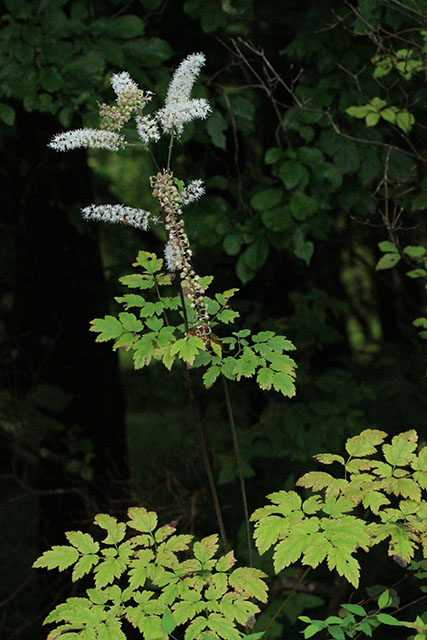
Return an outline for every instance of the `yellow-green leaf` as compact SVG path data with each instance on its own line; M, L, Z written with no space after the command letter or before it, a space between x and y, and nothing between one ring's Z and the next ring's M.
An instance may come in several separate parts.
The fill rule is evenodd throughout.
M363 431L358 435L348 439L345 446L348 453L353 457L361 457L374 454L377 450L377 446L383 442L387 434L383 431L372 429L368 429Z
M266 574L260 570L254 568L242 567L234 570L229 577L229 584L238 592L247 595L250 597L254 597L262 602L267 602L267 586L262 578L266 577Z
M98 552L99 548L99 543L94 541L90 534L77 531L71 531L64 533L70 543L75 547L83 554L93 554Z
M79 553L75 547L63 545L52 546L53 548L43 553L41 557L36 560L33 565L34 568L38 568L57 569L62 571L69 567L77 561L79 557Z
M394 436L391 444L384 444L383 449L384 457L389 464L393 466L405 466L414 460L415 456L414 452L416 448L418 437L415 430L411 430Z
M150 512L146 509L142 507L133 507L128 509L128 515L130 519L128 522L128 526L132 528L144 533L151 533L156 528L157 524L157 514L154 512Z

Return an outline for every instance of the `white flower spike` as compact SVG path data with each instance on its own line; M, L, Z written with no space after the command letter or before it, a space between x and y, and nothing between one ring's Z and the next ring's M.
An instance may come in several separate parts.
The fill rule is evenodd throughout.
M180 199L181 205L185 206L197 200L203 196L205 192L205 188L202 179L197 179L189 182L187 186L180 194Z
M156 115L165 133L174 133L178 135L182 133L184 124L196 118L206 118L211 110L208 102L204 99L191 99L190 96L194 82L199 73L201 68L205 63L205 56L201 53L189 55L184 59L176 70L170 83L164 107L158 111Z
M91 205L82 209L83 218L90 220L114 223L119 223L128 225L140 229L147 231L151 217L151 222L158 222L157 218L153 217L149 212L142 210L118 204L114 205Z
M54 136L48 146L58 151L68 151L73 149L82 148L107 149L107 150L116 151L127 146L124 137L116 133L100 129L78 129L61 133Z
M155 119L147 115L145 116L136 115L135 118L138 136L143 143L148 146L151 141L157 142L160 138L160 133Z
M113 74L110 80L112 87L114 91L118 97L125 91L130 89L134 91L138 91L138 86L134 80L133 80L128 72L124 71L116 74Z

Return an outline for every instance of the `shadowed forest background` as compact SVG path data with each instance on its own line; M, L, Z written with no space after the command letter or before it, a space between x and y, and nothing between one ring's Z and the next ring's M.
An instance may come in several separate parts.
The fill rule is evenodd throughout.
M1 372L0 407L0 633L10 639L43 639L42 620L57 602L71 595L68 578L29 569L37 556L52 544L63 544L63 531L90 527L94 515L102 510L121 517L131 504L156 510L162 522L178 521L179 530L201 536L218 531L179 365L169 373L159 364L135 372L130 354L96 342L88 323L116 310L114 298L123 292L117 278L126 274L140 249L162 254L165 238L161 228L145 233L123 226L83 222L79 210L91 203L115 202L156 212L148 177L158 170L149 151L57 153L46 147L54 134L66 129L98 126L98 103L111 101L110 75L126 69L142 88L154 91L153 108L161 107L173 70L187 54L202 51L208 60L192 96L208 98L213 111L208 120L189 123L175 147L174 170L181 179L203 178L208 194L184 212L198 273L214 275L213 291L240 287L234 306L241 314L235 326L284 333L296 346L297 396L290 400L258 389L250 379L230 384L243 460L250 512L260 506L269 492L292 487L296 478L317 466L311 456L324 451L340 453L345 439L368 427L382 429L392 435L410 428L424 434L426 411L426 274L406 275L423 267L418 256L403 253L395 268L376 268L384 240L398 248L425 245L427 197L427 116L426 61L427 7L417 0L269 0L188 0L182 3L165 0L4 0L0 34L1 270L0 326ZM206 392L196 374L194 380L229 537L239 559L245 560L245 538L236 467L221 384ZM351 586L321 570L296 594L270 632L272 638L300 638L297 616L305 612L320 618L351 596ZM360 587L391 582L400 569L379 551L371 555ZM365 105L377 97L415 120L378 116L376 123L347 114L348 107ZM270 616L299 572L292 567L273 580ZM166 141L153 148L161 167L167 154ZM268 558L259 565L268 572Z

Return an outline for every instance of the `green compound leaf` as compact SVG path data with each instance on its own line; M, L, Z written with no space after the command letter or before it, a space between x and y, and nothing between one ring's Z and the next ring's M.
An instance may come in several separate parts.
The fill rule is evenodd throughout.
M207 369L203 376L203 382L206 389L209 389L214 383L220 374L221 372L221 368L217 365L213 365Z
M128 509L128 516L130 519L127 524L131 528L144 533L151 533L156 528L157 524L157 515L155 512L149 511L142 507L134 507Z
M411 430L393 437L392 444L384 444L382 448L384 453L384 457L389 464L393 466L406 466L413 460L415 456L414 452L417 446L418 437L415 430Z
M206 350L206 346L202 339L196 336L189 335L184 338L177 340L170 349L171 355L179 354L177 355L185 362L190 365L193 365L196 355L200 352Z
M236 562L235 556L233 551L230 551L225 555L219 558L216 565L216 571L221 572L225 572L229 570Z
M293 378L289 375L285 373L275 373L273 379L273 386L275 390L290 398L295 396L296 391Z
M103 542L109 545L114 545L123 540L126 532L126 525L123 523L118 523L116 518L113 517L108 514L99 514L95 516L94 523L107 531L107 535Z
M177 625L170 611L167 609L163 614L163 615L161 619L161 623L162 627L166 634L170 635L173 632Z
M119 303L125 305L125 308L128 309L132 307L145 307L146 303L144 298L137 294L126 294L123 296L115 297L115 300Z
M126 617L129 622L142 633L146 640L166 640L168 636L162 627L162 622L160 617L156 615L147 615L145 612L144 607L139 606L132 609L127 608Z
M332 550L332 546L330 542L325 538L321 535L319 535L314 537L314 535L310 541L310 545L306 547L304 551L302 560L303 564L311 566L313 568L315 568L324 561L327 556Z
M156 254L144 251L140 251L137 256L136 260L133 264L133 266L140 266L148 273L152 274L156 273L161 270L163 265L163 261L161 258L157 258Z
M126 569L126 564L120 557L107 557L106 559L98 564L95 569L95 585L97 589L101 588L114 582L115 578L119 578Z
M233 622L218 613L211 613L208 617L208 623L207 628L211 630L221 638L225 640L241 640L241 635L233 623Z
M327 562L329 570L336 569L339 575L346 578L356 589L359 585L360 571L360 566L356 559L351 556L345 550L335 547L329 551L327 558Z
M119 315L119 319L125 330L129 332L139 332L143 330L143 325L141 321L137 319L133 313L125 312L120 312Z
M132 275L127 275L120 278L119 279L120 282L130 288L149 289L155 287L155 281L153 275L131 274Z
M267 576L263 571L255 568L241 567L234 570L229 577L229 583L236 591L247 597L253 597L262 602L267 602L267 584L261 579Z
M72 574L72 581L74 582L90 572L98 563L100 559L98 555L94 555L85 555L79 559L74 568Z
M259 386L262 390L270 390L273 384L273 379L275 375L274 371L266 367L261 367L258 371L256 380Z
M215 534L204 538L199 542L195 542L193 546L193 551L194 555L200 562L203 565L210 559L213 557L218 549L218 535Z
M199 616L194 618L187 628L185 635L185 640L198 640L201 635L202 631L206 628L208 624L208 620L204 617Z
M62 545L52 546L52 549L43 553L41 557L36 560L33 565L34 568L58 569L60 571L64 570L76 563L79 557L79 553L77 549L71 546Z
M125 351L129 351L133 346L138 338L132 333L123 333L114 343L113 348L113 352L120 348L124 349Z
M347 439L345 447L348 453L353 457L361 457L374 454L377 452L377 446L383 442L387 434L383 431L372 429L367 429L357 436Z
M334 462L338 462L343 465L345 464L345 461L343 457L339 455L335 454L330 454L326 453L324 454L318 454L314 456L314 458L323 464L331 464Z
M301 486L306 488L310 488L316 491L321 490L325 488L330 486L334 479L331 475L324 472L308 472L301 477L296 483L297 486Z
M85 554L93 554L99 552L99 543L94 541L90 534L77 531L72 531L64 533L71 545L77 548L80 553Z
M96 339L96 342L104 342L119 337L123 332L123 327L119 320L113 316L109 315L102 319L95 319L91 322L90 331L97 332L100 334Z

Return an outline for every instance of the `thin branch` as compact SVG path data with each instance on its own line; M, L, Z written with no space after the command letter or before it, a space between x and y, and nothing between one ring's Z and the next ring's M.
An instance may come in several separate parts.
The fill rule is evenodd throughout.
M228 543L221 508L218 497L215 482L204 436L197 404L195 399L193 386L189 371L188 365L184 365L184 379L193 413L193 418L195 430L199 441L200 449L206 472L215 510L221 538L225 549L228 550ZM182 305L185 329L185 333L188 334L189 325L185 301L180 280L178 283L180 297Z
M249 523L249 515L245 485L241 461L240 452L235 423L229 391L227 381L224 375L221 375L226 403L227 412L233 441L233 446L236 460L239 479L244 516L248 551L248 562L249 566L252 566L252 540Z

